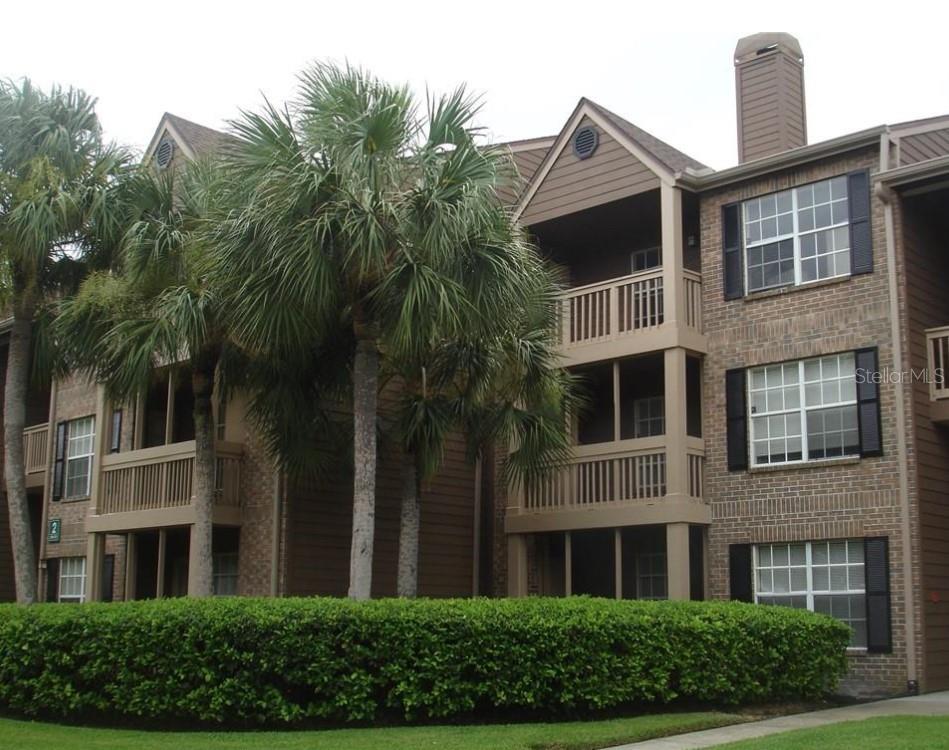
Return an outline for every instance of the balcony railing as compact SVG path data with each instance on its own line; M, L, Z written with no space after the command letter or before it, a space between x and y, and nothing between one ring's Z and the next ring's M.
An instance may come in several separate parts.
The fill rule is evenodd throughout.
M195 451L195 441L183 442L104 456L96 511L98 515L180 507L190 505L192 501ZM216 473L215 506L240 507L240 467L243 447L239 444L218 442L216 446L217 463Z
M47 464L48 438L48 424L42 424L26 428L23 433L25 473L29 475L41 474L46 470Z
M949 382L946 377L947 369L949 369L949 325L948 326L926 330L929 371L930 393L932 401L949 399Z
M521 496L523 512L538 513L635 504L660 500L667 494L667 455L664 436L579 446L574 449L575 455L566 466L526 486ZM701 500L704 481L704 444L701 439L689 437L687 441L685 470L687 474L685 486L691 499Z
M567 350L573 347L615 340L639 332L657 328L664 322L666 301L663 286L663 269L657 268L602 282L573 288L564 294L562 344ZM687 269L683 274L683 291L685 306L685 324L699 332L702 328L702 298L701 275Z

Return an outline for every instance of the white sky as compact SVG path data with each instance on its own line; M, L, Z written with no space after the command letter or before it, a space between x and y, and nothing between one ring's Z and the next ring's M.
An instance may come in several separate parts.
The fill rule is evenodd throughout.
M6 0L1 10L0 76L77 85L99 98L98 111L109 136L142 149L165 111L217 128L241 108L257 108L264 94L278 102L292 95L296 73L313 59L349 60L395 82L408 81L417 91L450 89L463 81L486 98L481 121L499 141L557 133L579 97L586 95L710 166L721 169L736 162L733 51L738 37L765 29L784 29L798 36L804 52L809 140L814 142L878 124L949 113L949 65L946 61L945 32L949 6L930 2L917 12L905 1L886 7L881 4L799 0L789 3L762 3L666 1L650 3L574 0L566 3L484 0L478 3L433 3L411 0L383 2L258 0L252 3L164 0L140 2Z

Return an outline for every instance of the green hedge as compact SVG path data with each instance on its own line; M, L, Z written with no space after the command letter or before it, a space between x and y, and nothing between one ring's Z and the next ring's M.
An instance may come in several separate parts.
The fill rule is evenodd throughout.
M641 602L592 599L448 600L384 600L362 603L333 599L235 599L169 600L107 604L0 606L0 707L23 714L75 718L93 715L236 725L294 723L308 720L365 721L394 712L410 720L509 710L573 711L686 700L726 704L817 697L832 689L844 670L849 628L832 619L804 611L721 602Z

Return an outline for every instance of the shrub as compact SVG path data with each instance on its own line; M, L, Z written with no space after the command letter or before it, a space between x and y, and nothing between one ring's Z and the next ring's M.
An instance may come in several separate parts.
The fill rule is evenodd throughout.
M799 610L719 602L638 602L580 598L499 600L383 600L361 603L332 599L237 599L169 600L109 604L0 606L0 707L23 714L74 718L92 715L229 724L281 724L309 720L364 721L393 711L406 718L442 718L482 711L535 710L553 712L688 700L728 704L817 697L833 688L846 667L847 626L827 617Z

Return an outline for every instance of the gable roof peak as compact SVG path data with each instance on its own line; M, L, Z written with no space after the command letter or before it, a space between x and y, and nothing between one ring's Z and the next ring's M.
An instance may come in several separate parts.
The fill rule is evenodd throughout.
M647 152L673 173L689 171L703 171L709 168L704 164L656 137L605 107L586 97L581 97L580 103L587 105L609 121L626 136Z

